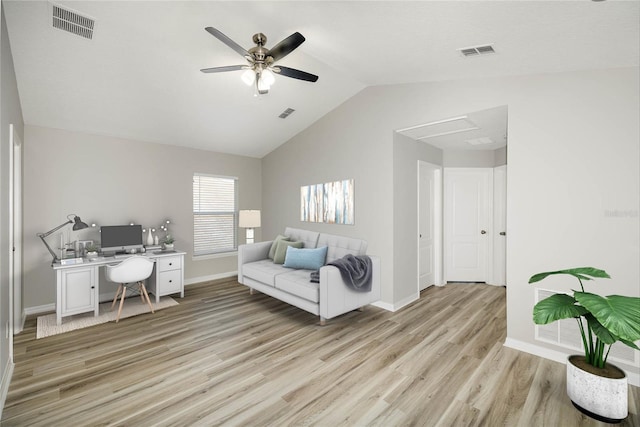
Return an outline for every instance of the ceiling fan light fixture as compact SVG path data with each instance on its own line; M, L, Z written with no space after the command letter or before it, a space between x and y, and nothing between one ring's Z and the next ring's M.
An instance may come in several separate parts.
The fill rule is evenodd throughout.
M268 87L266 88L268 88L275 83L275 77L273 72L268 69L264 69L261 74L261 80L264 82L262 83Z
M264 79L260 76L257 81L257 87L258 91L260 94L268 92L269 88L270 90L270 85L267 85Z
M256 78L256 74L254 70L250 69L247 69L242 73L241 78L244 83L248 86L252 86L254 83Z

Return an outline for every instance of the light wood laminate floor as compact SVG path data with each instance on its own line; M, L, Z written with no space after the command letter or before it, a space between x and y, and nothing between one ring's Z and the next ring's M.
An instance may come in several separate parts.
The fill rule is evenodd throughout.
M393 314L372 306L328 321L327 326L319 327L317 317L262 294L252 295L232 278L189 286L176 307L35 341L35 319L29 319L25 329L15 340L15 368L2 418L2 426L158 425L339 426L365 425L382 426L604 426L574 410L565 393L564 365L503 347L506 331L505 288L474 284L454 284L426 289L420 300ZM638 413L639 388L630 387L630 415L622 425L640 425Z

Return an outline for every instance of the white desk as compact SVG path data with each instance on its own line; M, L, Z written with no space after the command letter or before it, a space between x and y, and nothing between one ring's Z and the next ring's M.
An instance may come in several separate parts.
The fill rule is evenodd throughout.
M84 259L82 263L70 265L63 265L55 262L52 267L56 273L56 319L59 326L62 321L62 317L93 311L96 317L99 313L99 268L106 265L113 265L121 262L127 258L100 257L92 261ZM185 252L174 251L176 252L168 252L136 254L138 256L144 256L155 262L154 269L148 281L147 290L155 295L156 304L161 296L178 293L184 298L184 271L183 264Z

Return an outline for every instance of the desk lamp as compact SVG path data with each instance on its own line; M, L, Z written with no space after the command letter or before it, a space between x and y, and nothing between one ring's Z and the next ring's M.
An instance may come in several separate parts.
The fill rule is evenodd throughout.
M261 226L261 219L260 210L239 210L239 228L246 228L246 243L249 244L254 243L254 228Z
M59 260L56 254L46 242L45 238L62 228L68 224L73 224L73 231L89 228L87 224L81 221L80 217L74 214L69 214L67 217L67 221L45 233L38 233L37 236L41 238L42 241L53 257L52 264Z

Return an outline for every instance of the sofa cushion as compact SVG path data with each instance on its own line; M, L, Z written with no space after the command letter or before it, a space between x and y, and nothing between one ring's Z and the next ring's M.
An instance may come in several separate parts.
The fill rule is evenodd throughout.
M277 275L275 279L275 286L276 288L300 297L315 303L319 303L319 284L310 282L310 276L311 270L300 269L298 270L287 270L287 273Z
M294 242L292 241L279 240L276 248L274 256L273 263L278 264L283 264L285 260L287 248L290 246L297 248L303 248L303 242L297 241Z
M318 246L328 246L326 261L327 263L343 257L348 254L355 255L366 255L367 243L365 240L327 234L321 233L318 240Z
M314 248L318 247L317 243L318 239L320 233L307 230L293 228L287 227L284 233L292 241L302 241L304 244L304 248Z
M275 253L278 241L281 240L288 240L290 239L286 236L282 235L279 235L274 239L268 254L269 259L273 260Z
M285 260L283 266L288 268L301 269L317 270L325 264L327 250L326 246L311 249L307 248L301 248L299 249L291 246L287 248Z
M242 265L242 273L244 277L247 277L270 286L275 286L275 277L280 274L290 272L291 270L285 268L278 264L274 264L270 259L264 259L259 261L249 263Z

